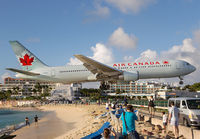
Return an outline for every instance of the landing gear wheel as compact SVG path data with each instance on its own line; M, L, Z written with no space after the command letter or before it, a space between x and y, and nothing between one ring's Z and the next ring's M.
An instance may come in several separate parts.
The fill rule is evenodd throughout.
M187 119L184 118L183 121L183 125L187 127L189 127L189 123L188 123Z
M182 79L179 83L181 86L183 83Z

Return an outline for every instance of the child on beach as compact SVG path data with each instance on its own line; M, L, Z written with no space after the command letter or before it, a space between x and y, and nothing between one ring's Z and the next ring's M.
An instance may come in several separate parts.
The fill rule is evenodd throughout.
M25 119L26 126L29 125L30 127L29 118L27 116Z
M36 114L34 118L35 124L36 125L38 125L38 116Z
M163 119L162 117L163 121L163 126L164 132L166 132L167 120L168 122L167 117L168 117L166 113L165 115L165 112L162 112L162 115Z

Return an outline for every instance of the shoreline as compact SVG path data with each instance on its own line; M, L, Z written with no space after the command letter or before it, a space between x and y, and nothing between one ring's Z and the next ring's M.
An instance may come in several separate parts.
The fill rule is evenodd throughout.
M16 111L14 110L19 111L41 111L40 107L23 107L19 106L21 107L0 107L0 110L6 109L7 110L13 110Z
M26 138L33 139L47 139L45 138L52 139L75 139L84 137L90 134L95 132L106 122L110 122L112 128L116 131L118 136L121 135L121 130L122 126L116 120L110 112L107 116L99 116L108 112L105 108L105 105L87 105L61 104L56 105L45 105L37 108L44 112L49 112L41 118L39 116L39 121L38 126L33 123L29 126L22 127L21 129L15 131L10 135L17 135L16 139ZM138 133L143 137L149 137L153 139L161 138L165 138L167 136L174 137L173 132L171 132L171 128L169 125L169 129L167 132L163 132L162 125L162 120L157 120L159 119L152 118L152 123L150 122L149 117L142 114L140 120L135 122ZM183 137L182 135L182 139L186 139Z
M49 113L39 120L38 126L37 126L33 123L29 126L31 127L26 126L12 133L11 135L17 135L16 139L24 138L35 139L35 138L39 139L46 138L50 139L57 138L63 138L69 134L75 132L81 127L88 121L89 115L88 111L84 111L87 106L84 108L80 107L81 106L69 105L45 105L47 106L42 106L38 108L45 112L49 112Z
M6 133L7 134L11 134L16 131L24 127L25 126L25 122L23 121L20 122L20 120L18 123L6 125L4 126L6 127L0 128L0 136L1 136ZM42 112L42 110L40 108L36 107L0 107L0 110L11 111L26 112ZM46 114L49 114L47 112L43 111L43 113L41 113L41 117L45 117ZM34 123L32 122L34 121L30 121L30 124Z

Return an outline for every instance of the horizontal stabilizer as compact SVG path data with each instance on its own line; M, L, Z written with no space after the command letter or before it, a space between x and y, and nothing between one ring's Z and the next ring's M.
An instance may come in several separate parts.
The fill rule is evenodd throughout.
M21 70L12 68L6 68L6 70L8 70L19 73L31 76L36 76L41 74L37 73L36 73L28 71Z

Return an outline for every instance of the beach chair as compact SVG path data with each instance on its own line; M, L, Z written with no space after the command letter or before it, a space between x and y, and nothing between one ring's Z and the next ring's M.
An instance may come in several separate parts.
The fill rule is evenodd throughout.
M97 119L101 118L105 118L108 114L106 111L105 113L100 115L96 117Z
M82 138L80 139L99 139L103 136L101 134L103 133L105 128L109 128L110 127L110 123L109 122L105 122L107 123L104 123L102 127L97 131L93 133L92 133L89 135Z

